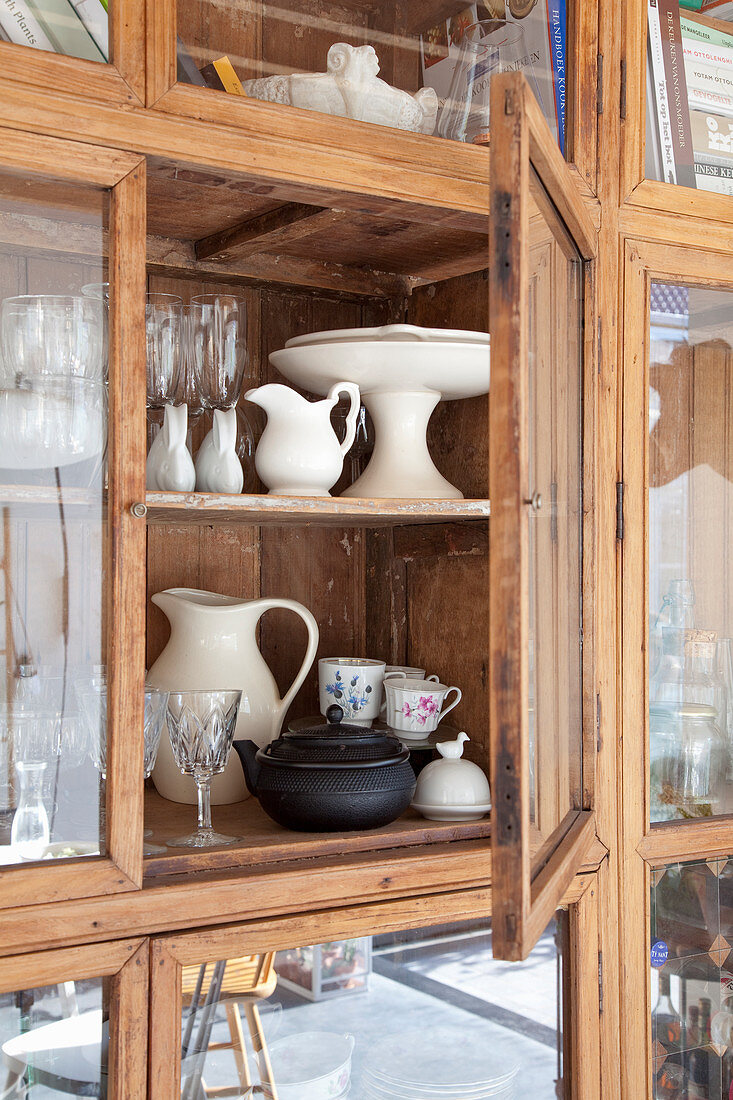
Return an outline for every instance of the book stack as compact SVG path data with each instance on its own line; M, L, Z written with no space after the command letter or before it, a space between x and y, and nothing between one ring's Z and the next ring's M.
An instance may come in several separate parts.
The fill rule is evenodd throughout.
M729 10L733 20L733 3L716 0L685 0L684 6L675 0L648 0L648 68L647 72L648 130L647 147L652 142L653 175L665 181L699 189L733 195L733 23L717 17ZM705 14L714 9L716 17Z
M109 46L107 0L0 0L0 39L12 43L105 63L109 58Z

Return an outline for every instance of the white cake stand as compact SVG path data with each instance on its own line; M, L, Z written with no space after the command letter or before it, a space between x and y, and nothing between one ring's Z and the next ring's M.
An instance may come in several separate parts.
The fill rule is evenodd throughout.
M426 436L429 418L440 400L455 400L482 395L489 392L490 362L489 337L487 333L424 329L406 325L396 325L375 329L356 329L312 334L292 339L283 350L270 354L270 361L290 382L324 397L335 382L348 381L358 384L363 400L375 424L375 446L369 465L356 482L344 491L344 496L369 498L460 499L464 495L440 474L429 455Z

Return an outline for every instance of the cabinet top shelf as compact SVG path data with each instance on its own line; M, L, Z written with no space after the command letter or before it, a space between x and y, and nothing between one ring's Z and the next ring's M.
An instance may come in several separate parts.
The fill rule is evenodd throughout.
M150 524L227 524L244 522L255 525L305 525L374 527L399 524L420 524L489 519L490 503L487 499L439 500L373 500L357 498L317 497L297 497L159 492L146 493L147 519Z

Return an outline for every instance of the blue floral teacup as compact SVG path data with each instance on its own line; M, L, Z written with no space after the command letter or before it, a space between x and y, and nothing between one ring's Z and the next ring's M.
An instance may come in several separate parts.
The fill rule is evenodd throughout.
M343 710L345 724L369 726L379 713L382 697L382 685L385 678L404 678L404 673L396 672L385 674L385 662L362 658L333 657L319 659L319 700L321 713L325 715L329 706L337 703Z

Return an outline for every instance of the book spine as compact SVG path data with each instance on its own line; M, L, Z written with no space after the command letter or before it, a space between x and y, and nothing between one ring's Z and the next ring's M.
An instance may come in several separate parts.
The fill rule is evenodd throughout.
M688 95L690 89L694 89L707 92L712 94L716 93L733 94L733 69L729 69L686 61L685 70L688 88Z
M177 46L177 81L183 83L188 83L200 86L207 86L193 59L187 50L180 36L177 36L176 42Z
M679 9L677 0L660 0L658 8L671 127L677 183L689 187L695 187L695 176L693 164L692 143Z
M244 96L245 94L243 87L228 57L224 56L213 62L215 68L223 85L225 91L230 94L234 94Z
M709 164L696 160L695 169L698 189L716 192L722 194L733 195L733 166L727 165L717 165Z
M704 42L685 37L683 43L685 61L689 60L694 63L702 63L722 67L733 67L733 49L722 45L718 45L708 42Z
M692 110L690 114L695 161L708 164L733 165L733 119L710 112Z
M99 0L71 0L71 4L102 54L105 61L109 59L108 17L107 13Z
M0 23L10 42L52 52L56 52L54 45L37 19L24 0L0 0Z
M565 0L549 0L548 9L548 29L550 37L550 52L552 60L553 74L553 85L559 148L564 155L565 147L566 103L566 29L567 21Z
M661 33L657 0L648 0L648 30L649 52L652 70L660 143L660 152L662 163L662 175L665 182L676 183L676 174L664 64Z
M66 55L101 62L105 61L103 56L68 0L26 0L46 29L58 52Z
M682 16L680 20L683 38L710 43L714 45L733 48L733 26L717 20L694 16Z
M225 91L224 85L214 64L210 62L200 69L200 74L206 86L211 89Z
M690 110L714 111L720 114L733 116L733 96L718 91L712 92L702 89L688 87L688 101Z

